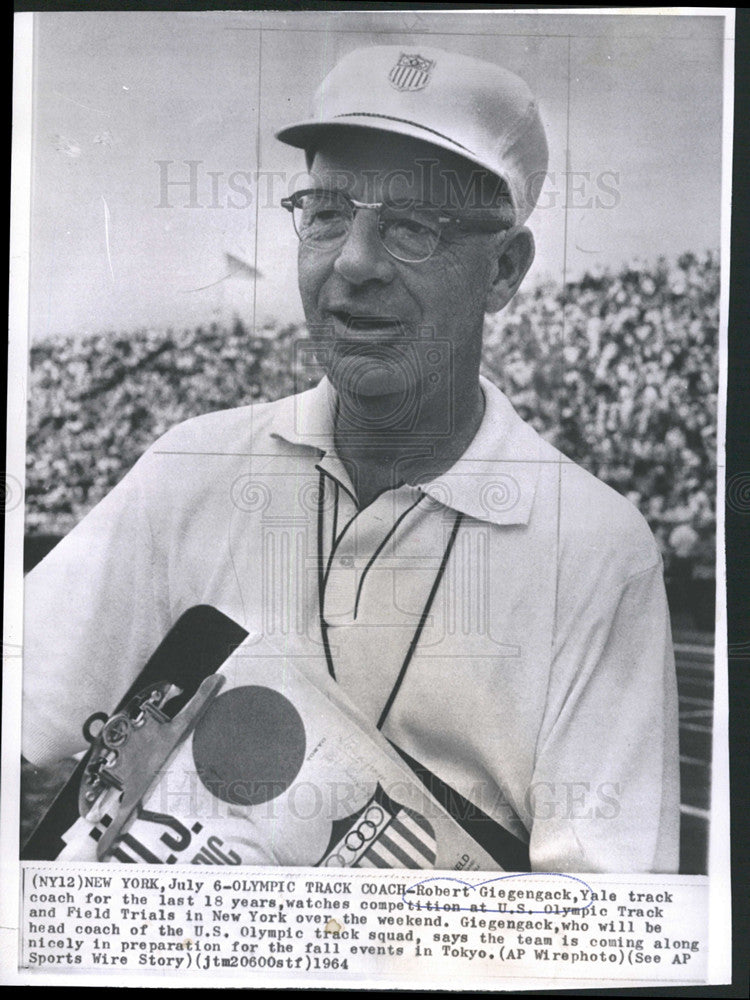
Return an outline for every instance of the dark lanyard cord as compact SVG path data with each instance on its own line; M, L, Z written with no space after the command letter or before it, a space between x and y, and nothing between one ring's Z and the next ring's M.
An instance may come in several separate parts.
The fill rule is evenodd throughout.
M362 573L357 590L353 615L354 619L356 620L360 600L363 588L369 571L376 561L380 554L396 533L401 523L423 499L423 495L420 495L416 502L404 510L397 518L391 528L376 549L370 558Z
M405 657L396 680L377 723L377 728L382 729L401 686L422 634L456 540L457 534L464 515L458 512L437 573ZM328 626L324 616L324 603L325 587L327 582L326 561L329 567L333 551L329 555L328 561L324 560L324 511L325 481L324 472L320 470L318 495L317 542L319 605L319 622L329 674L336 681L336 676L328 636ZM332 537L332 548L336 543L336 539ZM415 504L407 512L414 510Z
M460 511L456 516L448 543L442 558L440 566L421 616L400 671L389 697L377 723L377 729L382 729L405 676L406 672L417 646L431 609L435 597L444 573L455 542L460 524L464 516Z
M336 677L328 637L328 626L324 616L324 600L327 577L323 551L324 543L323 535L324 529L324 515L325 479L324 474L321 470L319 474L317 522L318 587L319 605L319 620L322 640L329 674L336 681ZM335 544L335 536L332 540L332 548Z

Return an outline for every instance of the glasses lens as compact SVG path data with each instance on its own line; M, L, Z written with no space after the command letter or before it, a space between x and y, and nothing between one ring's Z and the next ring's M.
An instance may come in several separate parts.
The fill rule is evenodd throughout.
M306 193L298 198L293 211L294 225L300 240L307 245L324 248L334 245L346 237L350 229L353 216L352 209L346 200L335 193L322 191Z
M417 262L425 260L433 254L440 240L439 210L420 206L415 206L399 209L385 205L381 208L380 219L380 230L381 238L387 250L397 259L408 262Z

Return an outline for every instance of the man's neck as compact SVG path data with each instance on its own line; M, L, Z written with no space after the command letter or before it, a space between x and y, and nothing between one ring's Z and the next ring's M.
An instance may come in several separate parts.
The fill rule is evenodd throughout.
M367 507L377 495L404 482L415 484L431 480L448 470L464 453L476 434L483 419L485 402L479 381L458 399L449 402L437 395L428 401L423 398L413 419L403 415L404 407L391 397L357 398L356 402L339 398L334 433L336 453L348 470L361 508ZM395 419L393 414L401 414L401 420Z

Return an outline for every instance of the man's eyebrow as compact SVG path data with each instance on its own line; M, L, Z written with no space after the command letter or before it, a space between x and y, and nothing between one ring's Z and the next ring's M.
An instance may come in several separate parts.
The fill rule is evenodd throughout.
M341 195L356 203L383 205L387 208L396 210L408 207L429 209L448 213L448 207L428 200L405 196L386 199L372 203L363 201L350 195L346 188L324 185L317 185L313 187L300 189L299 193Z
M407 196L397 196L372 203L363 201L350 195L345 187L321 184L314 187L300 189L297 193L318 194L337 196L342 196L356 203L382 205L386 208L395 211L410 209L424 209L442 213L447 216L458 217L462 215L462 211L454 206L443 204L426 199Z
M438 211L443 211L444 207L437 203L427 200L404 196L385 200L383 203L386 207L396 209L407 207L421 209L419 208Z
M317 185L313 187L300 188L296 193L319 194L342 194L346 195L347 193L345 189L321 185Z

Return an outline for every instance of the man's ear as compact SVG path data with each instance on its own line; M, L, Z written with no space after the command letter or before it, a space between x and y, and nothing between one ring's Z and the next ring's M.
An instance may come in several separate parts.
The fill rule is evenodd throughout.
M491 283L485 309L487 313L499 312L515 294L534 260L535 252L534 237L527 227L515 227L498 235L497 256L491 272Z

